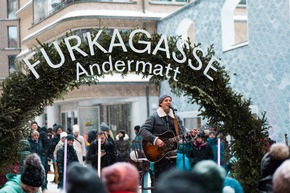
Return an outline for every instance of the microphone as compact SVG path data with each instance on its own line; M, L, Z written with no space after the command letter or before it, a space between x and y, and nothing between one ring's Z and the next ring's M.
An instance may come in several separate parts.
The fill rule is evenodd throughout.
M178 110L171 106L168 107L174 111L176 111Z

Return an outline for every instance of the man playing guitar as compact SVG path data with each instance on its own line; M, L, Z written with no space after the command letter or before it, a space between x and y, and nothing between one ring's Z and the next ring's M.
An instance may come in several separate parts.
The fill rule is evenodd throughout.
M179 140L174 137L184 133L184 128L181 120L178 116L174 114L174 108L172 108L172 99L170 95L165 94L160 96L158 101L159 107L156 112L149 116L145 122L142 126L140 130L140 134L143 138L143 144L144 152L148 160L154 162L154 174L155 180L158 180L158 177L164 172L176 166L176 151L178 147L175 143L171 143L171 140L165 140L166 137L168 139L172 137L172 141ZM160 152L166 152L163 154L159 155ZM166 136L161 137L163 133ZM149 152L145 153L147 148ZM152 156L152 160L148 159Z

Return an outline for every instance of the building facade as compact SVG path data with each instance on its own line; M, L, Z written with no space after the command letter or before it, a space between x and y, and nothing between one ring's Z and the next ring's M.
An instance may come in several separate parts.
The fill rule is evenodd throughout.
M290 63L290 48L289 44L290 20L289 1L270 1L266 3L262 1L218 0L207 0L201 1L197 0L158 22L158 33L176 35L188 36L187 29L194 29L194 42L200 43L205 52L210 45L214 44L216 56L221 58L222 65L225 66L231 79L231 86L235 91L242 94L245 99L251 99L252 103L252 112L260 117L264 111L270 126L269 131L270 137L280 142L285 142L285 134L289 134L290 120L290 81L289 77ZM187 112L194 111L196 107L185 104L186 98L177 97L176 100L179 101L181 112ZM238 29L243 26L246 26L245 30L240 38L235 38L240 34ZM161 92L168 92L169 89L165 82L161 88Z
M183 0L170 0L168 1L158 0L53 0L21 0L16 15L19 20L19 24L20 28L19 32L21 51L17 56L17 60L21 60L33 49L40 43L49 43L62 38L68 33L78 35L83 38L84 33L98 29L106 29L109 33L114 29L125 32L132 29L141 28L151 33L157 32L157 22L190 2ZM92 129L98 129L102 122L107 123L115 134L119 130L126 130L132 138L134 136L133 129L134 125L141 125L149 115L158 107L157 103L159 94L159 88L149 83L149 79L142 79L141 76L130 74L124 78L118 75L107 76L96 85L88 86L82 86L78 89L72 91L65 96L63 100L56 100L52 106L46 107L45 111L42 116L37 117L36 119L40 125L50 127L54 124L61 124L65 129L72 128L72 124L80 124L82 134Z
M1 4L0 9L0 81L2 80L9 75L9 73L15 70L15 60L20 51L19 27L19 20L16 15L16 13L19 7L19 3L18 0L1 0L0 3Z

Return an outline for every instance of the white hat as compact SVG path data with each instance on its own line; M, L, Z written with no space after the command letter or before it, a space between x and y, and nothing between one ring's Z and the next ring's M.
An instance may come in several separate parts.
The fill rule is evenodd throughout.
M62 132L60 135L60 139L64 138L62 137L67 137L67 133L66 132Z
M73 125L73 133L78 132L79 132L80 128L79 129L79 125Z

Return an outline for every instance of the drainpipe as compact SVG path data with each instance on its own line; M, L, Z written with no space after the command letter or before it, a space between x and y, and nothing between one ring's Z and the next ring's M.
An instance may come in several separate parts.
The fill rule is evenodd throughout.
M142 10L144 14L145 12L145 0L142 0Z
M149 101L149 86L146 86L146 96L147 110L147 116L148 118L150 114L148 113L150 113L149 110L150 106Z

